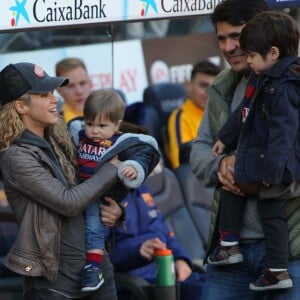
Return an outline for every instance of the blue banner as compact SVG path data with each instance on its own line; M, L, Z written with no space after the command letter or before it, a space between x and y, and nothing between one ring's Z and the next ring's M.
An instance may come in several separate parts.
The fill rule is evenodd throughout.
M296 7L300 7L300 0L266 0L266 1L271 8L279 8Z

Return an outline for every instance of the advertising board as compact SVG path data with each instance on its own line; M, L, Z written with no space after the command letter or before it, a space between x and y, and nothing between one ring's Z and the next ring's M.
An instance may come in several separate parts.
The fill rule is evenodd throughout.
M79 26L99 23L110 24L114 22L137 21L141 21L149 19L174 18L210 14L221 0L194 0L190 1L182 0L6 0L0 2L0 31L5 32L32 29Z

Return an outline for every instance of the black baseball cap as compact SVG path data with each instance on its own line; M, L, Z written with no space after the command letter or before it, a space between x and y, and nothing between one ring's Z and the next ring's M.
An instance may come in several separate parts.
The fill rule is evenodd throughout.
M34 94L40 94L49 92L53 91L58 87L67 85L69 81L67 78L59 77L52 77L47 74L41 67L35 64L22 62L23 63L10 64L5 67L0 73L0 104L3 105L20 97L25 93Z

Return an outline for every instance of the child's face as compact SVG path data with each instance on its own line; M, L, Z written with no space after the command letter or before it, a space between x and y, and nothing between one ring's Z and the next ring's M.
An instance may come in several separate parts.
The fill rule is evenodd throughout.
M119 121L116 123L106 119L98 119L100 120L96 120L90 121L92 120L86 120L85 123L85 133L87 137L95 142L99 142L99 141L111 138L112 136L118 129L121 121Z
M278 57L274 58L272 53L271 51L267 53L268 54L264 57L260 54L258 52L250 51L247 54L247 61L251 69L258 75L262 73L274 65L278 61Z

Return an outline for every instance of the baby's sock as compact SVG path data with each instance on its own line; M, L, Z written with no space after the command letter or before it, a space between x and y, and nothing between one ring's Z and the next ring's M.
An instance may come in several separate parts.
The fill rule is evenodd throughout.
M98 267L102 264L103 258L103 254L95 253L88 252L86 256L86 264L88 265L90 264L94 266L94 267Z

